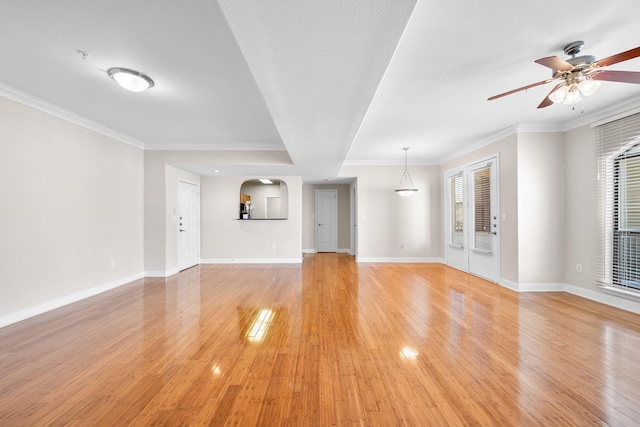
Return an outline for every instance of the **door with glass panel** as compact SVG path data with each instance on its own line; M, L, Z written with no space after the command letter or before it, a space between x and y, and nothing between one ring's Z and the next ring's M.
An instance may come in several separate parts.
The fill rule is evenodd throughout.
M447 199L446 208L446 244L445 248L447 264L463 271L468 271L468 258L467 243L468 239L466 231L466 210L465 189L466 172L463 169L449 173L446 177L447 188L446 189Z
M497 178L498 172L498 165L497 158L493 157L484 161L467 166L454 171L450 171L445 175L446 183L446 244L445 249L446 261L448 265L495 282L499 281L499 223Z

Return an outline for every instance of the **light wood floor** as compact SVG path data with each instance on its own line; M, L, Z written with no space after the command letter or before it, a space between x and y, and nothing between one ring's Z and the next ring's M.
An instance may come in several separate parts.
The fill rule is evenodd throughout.
M356 264L347 254L306 255L303 265L197 266L167 279L146 279L0 330L0 426L87 425L241 425L329 426L334 425L392 426L465 425L497 426L606 425L627 426L640 425L640 317L567 294L519 294L438 264Z

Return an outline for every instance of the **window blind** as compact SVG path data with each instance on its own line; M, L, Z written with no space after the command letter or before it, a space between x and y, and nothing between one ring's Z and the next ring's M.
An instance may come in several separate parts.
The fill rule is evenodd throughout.
M473 171L473 189L474 193L473 200L474 205L473 216L474 229L473 240L473 248L480 251L493 252L493 244L491 224L491 164L486 165L488 166Z
M596 270L596 283L602 287L627 293L640 295L640 113L595 127L596 152L598 163L598 226L597 234L598 250Z
M450 244L456 247L462 248L464 243L463 228L464 220L463 177L463 173L459 172L458 174L450 177L450 204L451 202L450 211L451 215L450 226Z

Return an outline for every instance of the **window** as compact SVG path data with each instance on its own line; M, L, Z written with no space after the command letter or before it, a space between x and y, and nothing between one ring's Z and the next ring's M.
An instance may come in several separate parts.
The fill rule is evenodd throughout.
M450 177L450 201L451 205L450 209L451 217L450 244L456 247L462 247L464 243L463 228L464 221L463 190L463 175L461 171L459 174Z
M599 208L600 221L598 256L597 283L606 289L640 296L640 113L596 127L596 139L598 160Z
M614 161L614 184L613 189L614 193L613 232L613 284L640 290L640 187L640 153L637 145L618 156Z
M491 166L490 164L485 167L480 168L473 171L473 179L474 195L473 199L474 207L474 249L490 252L492 251L491 224Z

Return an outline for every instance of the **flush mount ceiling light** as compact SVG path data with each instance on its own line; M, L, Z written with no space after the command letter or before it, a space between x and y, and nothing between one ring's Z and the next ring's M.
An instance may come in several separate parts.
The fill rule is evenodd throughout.
M408 147L404 147L403 149L405 152L405 169L397 189L394 191L398 194L402 196L410 196L417 192L418 190L413 183L407 169L407 155Z
M127 90L134 92L141 92L154 86L154 81L146 75L137 71L125 68L116 67L108 70L108 75L121 86Z
M259 181L263 184L273 184L273 181L270 179L259 179Z

